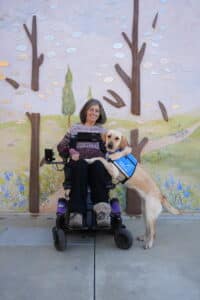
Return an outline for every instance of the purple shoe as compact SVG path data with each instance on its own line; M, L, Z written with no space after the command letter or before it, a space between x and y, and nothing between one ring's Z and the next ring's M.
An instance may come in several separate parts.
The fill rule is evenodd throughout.
M119 201L117 198L113 198L110 202L111 206L111 215L114 216L120 216L121 214L121 210L120 206Z
M67 211L67 202L65 198L60 198L58 199L57 208L57 214L61 215L66 213Z

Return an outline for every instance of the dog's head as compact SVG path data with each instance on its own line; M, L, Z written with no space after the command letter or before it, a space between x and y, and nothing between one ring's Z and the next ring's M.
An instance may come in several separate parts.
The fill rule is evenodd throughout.
M112 152L114 153L115 151L124 149L128 144L127 140L122 134L122 133L116 130L109 130L105 135L103 138L105 143L105 145L107 152Z

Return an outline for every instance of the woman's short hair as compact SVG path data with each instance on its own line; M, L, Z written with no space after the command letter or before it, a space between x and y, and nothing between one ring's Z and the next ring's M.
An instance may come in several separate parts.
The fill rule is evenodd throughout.
M104 109L103 106L99 100L95 99L91 98L93 99L89 99L84 105L81 110L79 116L80 114L80 119L83 124L87 121L86 120L87 112L90 107L94 105L98 105L100 109L100 114L98 119L96 123L103 124L107 121L107 117Z

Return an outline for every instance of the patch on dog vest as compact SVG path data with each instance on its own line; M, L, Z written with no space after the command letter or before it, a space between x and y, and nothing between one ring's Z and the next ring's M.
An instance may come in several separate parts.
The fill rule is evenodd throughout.
M114 160L112 161L117 168L127 177L130 178L134 173L138 162L136 158L131 154L126 155L116 160Z

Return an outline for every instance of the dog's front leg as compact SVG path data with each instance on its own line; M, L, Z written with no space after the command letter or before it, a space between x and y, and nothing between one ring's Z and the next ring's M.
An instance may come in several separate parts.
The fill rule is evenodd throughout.
M109 155L109 158L112 160L116 160L121 158L122 157L127 155L131 153L132 150L131 147L127 147L129 146L125 147L122 151L116 152L112 154Z
M107 171L113 179L116 179L118 177L119 173L118 169L111 163L107 161L107 160L102 157L99 157L95 158L85 159L85 161L86 161L90 164L91 164L96 161L101 161L104 166L105 167Z

